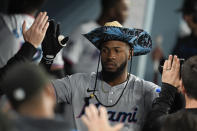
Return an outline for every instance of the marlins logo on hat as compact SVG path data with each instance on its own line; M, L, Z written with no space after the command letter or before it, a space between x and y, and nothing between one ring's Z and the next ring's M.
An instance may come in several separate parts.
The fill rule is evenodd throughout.
M111 22L109 22L104 25L104 26L97 28L90 32L84 35L91 43L99 49L102 43L107 41L114 40L122 41L129 44L134 50L134 56L143 55L149 53L152 47L152 42L151 37L148 33L141 29L130 28L132 29L122 27L122 26L119 22L115 21Z

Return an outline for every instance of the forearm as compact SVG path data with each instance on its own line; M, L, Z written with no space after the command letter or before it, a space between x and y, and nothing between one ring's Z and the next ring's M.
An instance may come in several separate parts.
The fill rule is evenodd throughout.
M0 68L0 79L2 79L2 78L5 74L5 73L9 68L15 64L19 63L20 62L31 61L32 59L32 58L36 52L37 51L36 48L29 43L27 42L26 42L22 45L21 49L17 52L17 54L10 59L9 59L7 63L4 67Z
M177 106L178 104L176 103L182 103L181 99L179 99L180 97L176 94L179 94L177 88L175 88L180 86L180 81L179 83L180 77L180 62L177 56L175 55L176 56L169 55L168 60L165 60L163 67L162 80L162 89L160 93L158 98L155 99L152 105L152 109L151 110L146 117L145 125L143 130L146 131L150 131L148 130L155 131L160 130L163 118L169 114L176 111L178 109Z
M9 59L7 63L4 67L0 68L0 81L2 81L3 77L9 69L9 68L18 63L22 62L31 61L32 59L32 58L36 52L37 51L35 47L31 44L27 42L25 42L22 46L20 50L17 53L17 54L10 59Z

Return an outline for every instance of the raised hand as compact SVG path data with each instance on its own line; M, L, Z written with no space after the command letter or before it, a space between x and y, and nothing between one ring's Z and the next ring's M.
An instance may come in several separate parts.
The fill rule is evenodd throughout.
M60 35L60 24L57 24L54 20L50 20L49 23L49 27L48 29L45 37L42 44L43 56L44 57L47 59L54 59L54 58L59 51L63 48L64 45L65 47L67 40L68 42L68 37L64 38L64 36Z
M174 59L172 55L169 55L169 56L168 60L166 60L163 67L162 82L167 83L176 87L179 87L180 73L180 62L177 56L175 54Z
M26 29L26 24L25 20L22 26L22 29L24 40L30 43L36 48L41 44L45 36L47 30L49 26L48 17L46 12L40 12L39 14L33 23L31 27L27 30Z
M121 123L114 126L110 126L109 122L108 121L108 117L106 109L103 107L101 107L98 109L92 104L91 103L89 107L86 107L85 111L85 115L81 116L83 117L81 118L84 123L88 128L88 131L117 131L121 130L122 126L123 128L123 124L121 124Z

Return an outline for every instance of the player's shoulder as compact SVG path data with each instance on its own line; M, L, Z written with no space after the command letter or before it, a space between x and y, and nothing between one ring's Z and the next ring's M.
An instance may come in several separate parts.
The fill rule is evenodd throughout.
M135 84L140 83L142 84L143 82L147 82L143 79L142 79L139 77L132 74L130 74L130 81L133 81Z
M130 81L132 82L133 81L134 86L139 87L137 88L141 87L139 88L144 88L146 90L158 90L159 91L161 89L160 86L157 85L152 82L148 81L147 81L132 74L130 74Z
M84 79L82 80L89 80L95 77L96 77L96 73L94 72L90 72L92 73L76 73L69 76L67 76L71 79L80 80Z

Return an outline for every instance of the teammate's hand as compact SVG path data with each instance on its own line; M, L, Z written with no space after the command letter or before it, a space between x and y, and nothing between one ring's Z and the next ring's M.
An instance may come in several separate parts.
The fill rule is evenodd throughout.
M43 41L42 46L43 56L47 59L54 59L57 53L65 46L67 41L68 41L68 37L65 38L63 35L60 35L60 26L59 22L58 25L54 20L50 20L49 23L49 27L46 33L46 35Z
M26 29L26 24L25 20L22 26L22 29L24 40L30 43L36 48L41 44L43 40L49 25L49 22L46 21L48 21L48 17L46 12L40 12L39 14L33 23L31 27L27 30Z
M112 127L112 125L111 127L108 121L108 117L106 109L103 107L101 107L98 109L92 104L91 103L89 107L86 107L85 111L85 115L82 116L82 120L87 127L88 127L88 131L117 131L121 130L121 129L123 126L124 125L120 123Z
M167 83L176 87L179 87L180 73L180 62L176 55L175 54L174 59L172 55L169 55L169 56L168 60L166 60L163 67L162 82Z

